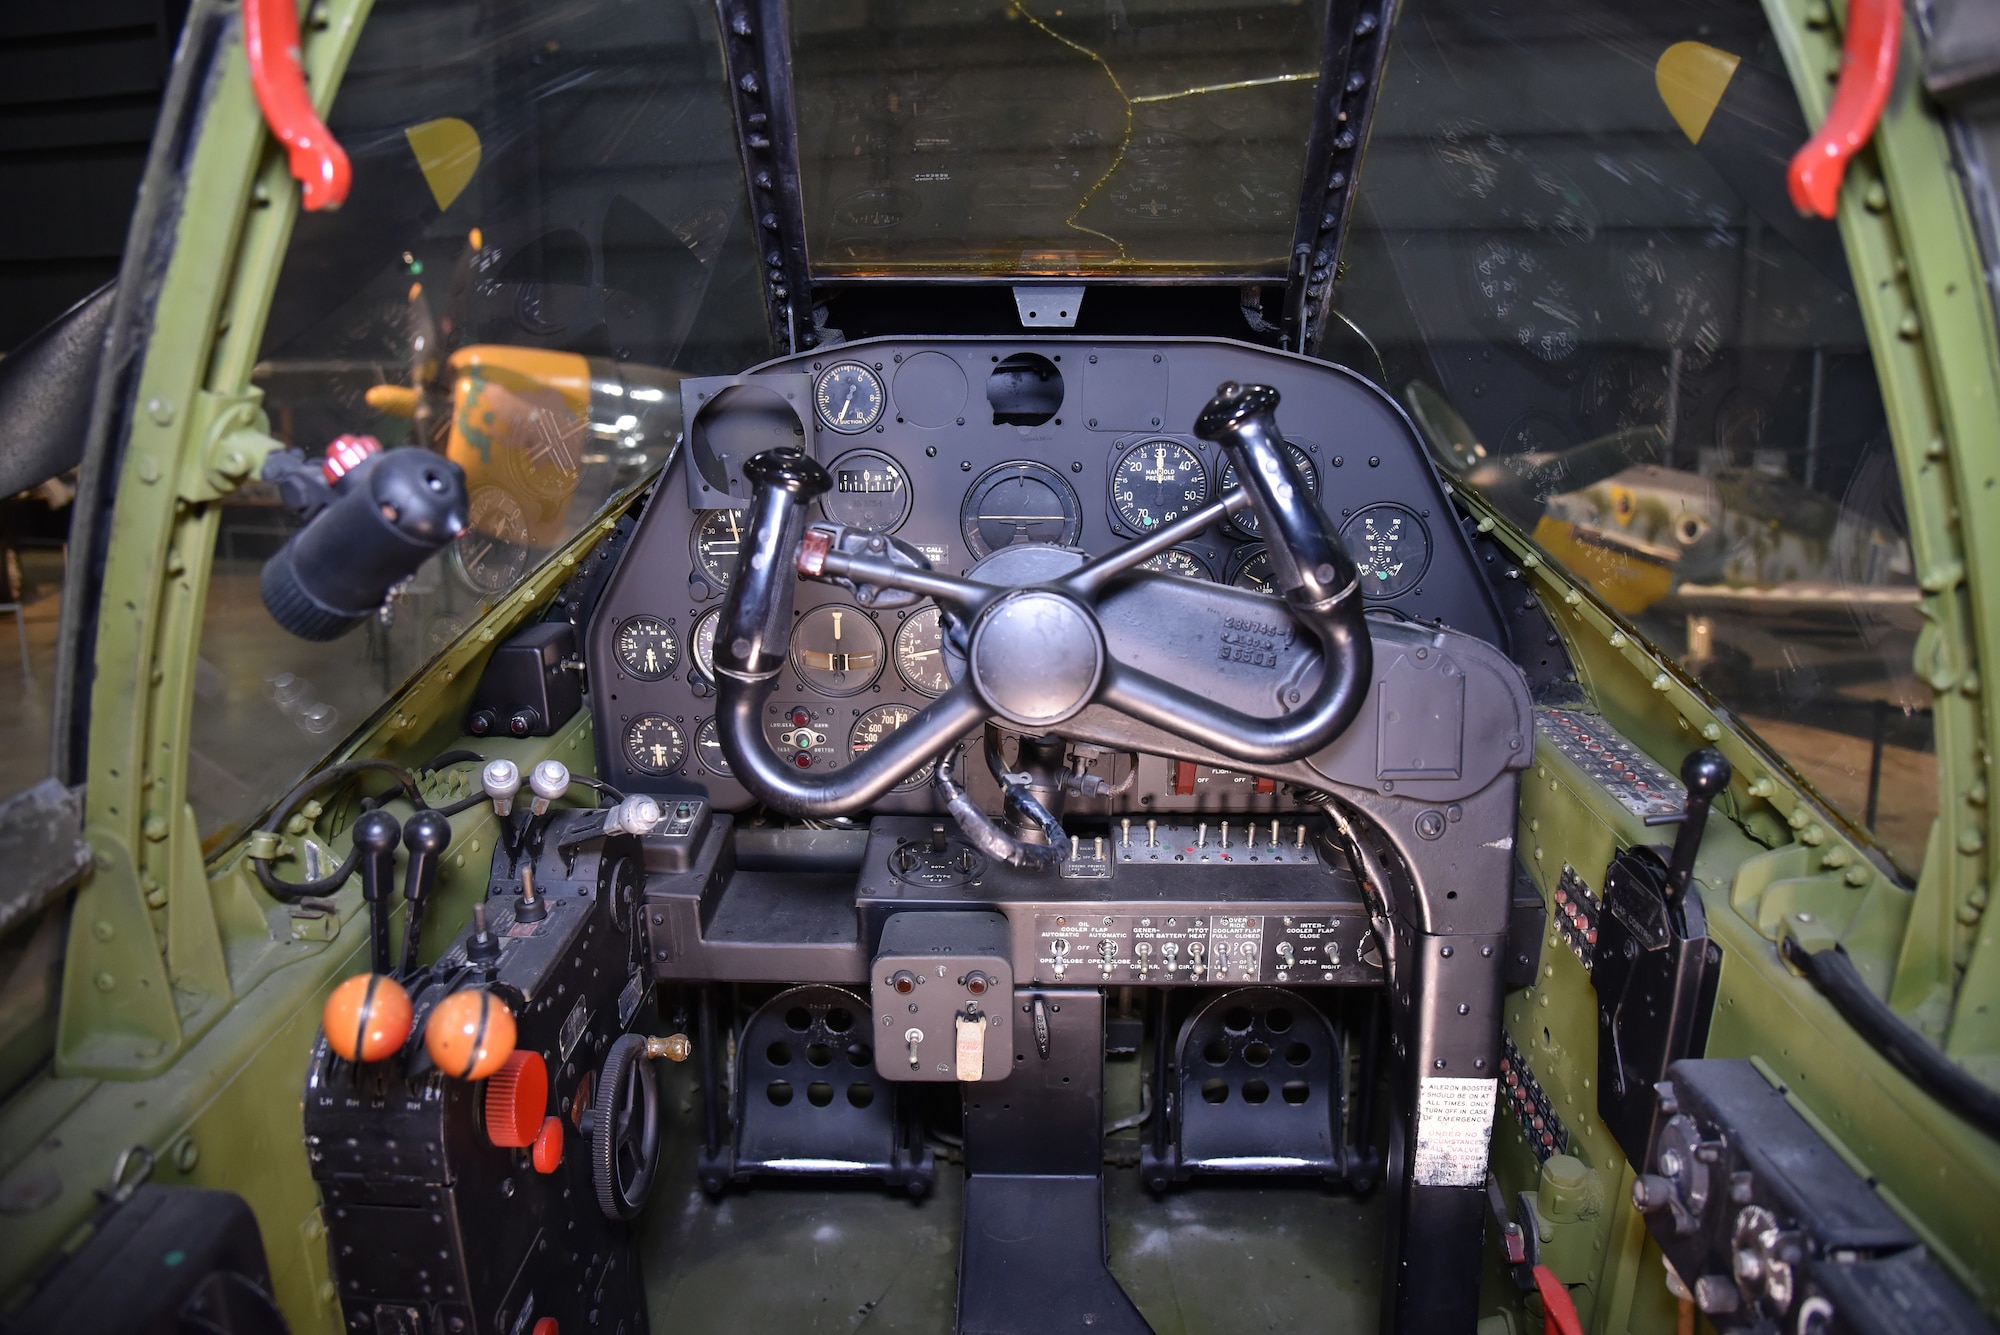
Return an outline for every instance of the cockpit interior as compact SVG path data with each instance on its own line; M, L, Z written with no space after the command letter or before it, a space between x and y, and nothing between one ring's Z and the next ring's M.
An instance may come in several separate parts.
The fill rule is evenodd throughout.
M119 289L70 546L101 561L96 612L64 610L73 709L56 728L95 864L0 932L47 931L47 991L9 982L0 1039L0 1160L0 1329L562 1335L729 1331L1186 1332L1982 1332L2000 1308L2000 1115L1985 1002L1979 710L1956 566L1925 525L1959 502L1897 357L1924 350L1882 303L1927 275L1870 228L1920 209L1919 187L1851 147L1840 213L1810 211L1786 173L1902 8L1725 0L1639 8L1597 0L714 0L194 0ZM1890 100L1881 153L1923 112ZM109 1189L79 1148L118 1143Z

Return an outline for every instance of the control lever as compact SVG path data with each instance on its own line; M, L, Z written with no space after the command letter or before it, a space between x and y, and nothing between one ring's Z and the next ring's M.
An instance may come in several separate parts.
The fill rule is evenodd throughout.
M1701 748L1688 755L1681 766L1681 778L1688 792L1683 819L1671 854L1664 888L1670 905L1677 910L1685 897L1712 803L1727 787L1733 772L1729 761L1715 748Z
M465 953L469 961L484 965L496 961L500 954L500 945L489 929L487 908L484 903L473 905L472 914L473 935L466 942Z
M404 843L409 853L404 890L408 908L402 967L404 977L413 976L417 970L425 904L435 887L440 856L451 840L451 827L448 820L436 811L427 809L416 813L404 827Z
M354 823L352 844L360 853L359 867L363 898L369 910L371 970L375 975L388 975L391 970L391 954L388 901L393 876L395 849L402 835L401 826L391 813L377 809L365 813Z
M511 814L514 797L519 791L522 781L518 767L512 760L497 759L487 763L482 772L482 788L492 801L496 815L504 819Z
M533 795L530 805L531 817L537 821L545 818L552 803L566 795L572 779L566 765L554 760L544 760L536 765L529 778L529 784Z

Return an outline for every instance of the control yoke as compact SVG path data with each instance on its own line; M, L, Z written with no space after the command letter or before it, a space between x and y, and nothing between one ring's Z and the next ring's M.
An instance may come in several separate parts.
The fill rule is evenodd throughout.
M827 817L862 809L993 717L1034 735L1050 733L1093 702L1250 766L1286 764L1323 750L1350 725L1365 696L1373 662L1355 565L1288 458L1274 416L1280 395L1271 387L1227 382L1197 417L1196 434L1221 446L1245 484L1239 491L1048 583L1024 587L999 586L924 568L887 541L830 525L807 525L807 506L832 486L826 470L797 447L781 447L751 458L742 470L754 487L749 528L715 639L719 742L741 783L773 809L795 817ZM1315 690L1274 717L1253 717L1111 658L1095 614L1097 597L1126 572L1246 507L1256 514L1272 560L1274 582L1295 621L1318 643L1324 664ZM761 719L788 650L794 569L801 576L860 589L872 601L893 590L901 601L929 597L967 628L967 670L946 694L838 773L809 777L795 773L765 743Z

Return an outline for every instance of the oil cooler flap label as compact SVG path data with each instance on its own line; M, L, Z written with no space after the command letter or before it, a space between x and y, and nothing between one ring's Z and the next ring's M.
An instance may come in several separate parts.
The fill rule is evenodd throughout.
M1496 1103L1498 1079L1438 1077L1421 1080L1414 1171L1416 1185L1474 1187L1484 1184Z

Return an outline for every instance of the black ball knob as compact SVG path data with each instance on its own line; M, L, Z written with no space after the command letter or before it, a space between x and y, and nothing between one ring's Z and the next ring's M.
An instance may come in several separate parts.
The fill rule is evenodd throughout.
M1685 758L1681 767L1681 777L1691 796L1711 801L1725 790L1734 772L1729 762L1717 749L1705 747L1692 752Z
M435 857L443 851L450 841L452 830L448 819L434 810L425 810L414 814L404 828L404 843L413 855Z
M354 848L370 854L392 854L402 834L400 824L391 813L383 810L372 810L360 816L353 827L352 840Z

